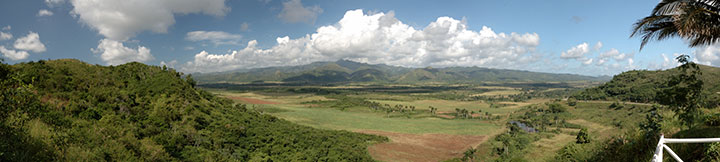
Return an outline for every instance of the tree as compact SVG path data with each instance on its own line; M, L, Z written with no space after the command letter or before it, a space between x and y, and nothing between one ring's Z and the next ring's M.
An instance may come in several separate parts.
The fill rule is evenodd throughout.
M651 110L649 114L646 114L646 121L640 124L640 126L641 130L645 132L645 135L646 139L653 139L653 137L657 137L662 129L662 125L663 117L657 112L659 107L658 105L653 105Z
M681 55L676 58L682 65L678 68L680 73L670 77L670 79L665 85L669 88L665 88L659 96L661 104L669 106L686 126L692 127L695 122L695 120L700 114L699 109L701 105L703 81L698 77L702 74L698 65L690 61L688 55Z
M588 143L590 142L590 138L586 128L582 128L579 132L576 137L576 143L581 144Z
M194 87L196 86L197 82L193 79L191 74L188 74L185 79L186 79L186 82L191 85L191 87L195 88Z
M557 103L551 103L550 105L549 103L549 108L550 112L555 113L562 113L567 111L567 109L563 106Z
M720 38L720 0L663 0L656 5L650 15L637 21L634 25L631 37L638 36L642 37L641 49L651 40L661 40L673 37L680 37L689 40L689 46L692 47L703 45L709 45L717 42Z
M469 148L469 149L464 152L463 161L470 161L474 160L474 155L477 151L478 150L472 147Z

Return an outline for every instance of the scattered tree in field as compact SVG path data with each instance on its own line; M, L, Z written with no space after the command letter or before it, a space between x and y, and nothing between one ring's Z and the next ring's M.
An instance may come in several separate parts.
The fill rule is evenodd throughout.
M565 112L568 110L565 107L557 103L554 102L548 105L549 107L549 111L553 113L560 113Z
M433 107L434 106L429 106L430 112L432 115L436 115L437 111L437 108Z
M582 128L579 132L576 137L576 143L580 144L589 143L590 143L590 138L588 132L586 128Z
M476 151L477 153L477 149L472 147L471 147L463 153L464 155L462 159L462 160L467 162L468 161L473 161L475 158L474 159L475 155Z
M567 101L568 106L576 106L577 102L578 101L574 98L569 98Z

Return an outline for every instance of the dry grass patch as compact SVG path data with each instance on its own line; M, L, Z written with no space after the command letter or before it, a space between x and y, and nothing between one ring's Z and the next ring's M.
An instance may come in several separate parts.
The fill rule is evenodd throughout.
M432 134L414 134L390 132L371 130L359 130L355 132L385 136L389 138L390 142L376 144L371 146L368 148L369 152L374 159L382 161L398 161L431 162L440 161L462 156L464 151L471 147L475 147L481 144L487 140L487 136L467 135Z

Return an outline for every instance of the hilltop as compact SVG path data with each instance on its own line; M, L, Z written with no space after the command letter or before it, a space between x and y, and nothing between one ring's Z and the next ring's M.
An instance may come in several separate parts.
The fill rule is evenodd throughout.
M367 152L367 146L376 141L387 141L384 137L354 133L346 131L322 130L296 124L265 114L259 113L245 106L195 88L195 82L191 77L164 67L150 66L136 62L115 66L90 65L77 60L67 59L23 63L12 65L0 64L0 122L0 161L239 161L287 161L291 159L313 161L373 161Z
M674 69L652 71L644 70L636 70L624 72L613 77L613 79L597 87L587 89L573 96L575 98L582 100L617 100L647 103L656 101L657 94L667 87L666 82L673 75L679 73L679 68L672 68ZM703 65L699 65L702 73L700 78L704 83L702 96L706 97L706 101L711 102L706 106L715 105L716 106L720 104L720 79L720 68Z
M228 72L209 73L201 74L195 74L198 81L202 83L243 82L267 82L306 83L336 83L359 82L392 83L432 83L436 82L451 83L470 83L493 82L556 82L579 81L604 81L610 79L606 77L597 77L568 74L559 74L535 72L518 70L497 69L477 67L415 68L393 66L382 64L370 64L344 60L339 60L335 62L317 62L305 65L295 66L274 67L250 69Z

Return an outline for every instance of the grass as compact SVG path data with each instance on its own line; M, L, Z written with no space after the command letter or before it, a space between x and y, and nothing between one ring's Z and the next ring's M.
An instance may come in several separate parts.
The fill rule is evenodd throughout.
M532 161L550 161L553 157L555 152L563 147L569 143L576 141L576 136L569 134L561 133L549 138L544 138L534 142L531 145L532 149L528 149L528 151L525 155L525 159Z
M519 110L523 106L528 105L532 103L539 103L539 100L535 100L527 102L501 102L507 104L514 104L514 106L503 107L499 108L490 108L490 105L488 103L479 101L462 101L440 100L435 99L431 100L420 100L406 101L384 100L372 100L370 101L378 102L382 104L389 104L392 106L400 104L403 105L414 106L418 109L423 110L427 109L431 106L438 108L438 112L455 112L455 108L466 109L472 111L476 111L480 110L483 112L487 112L498 115L501 114L507 114Z
M378 113L348 112L335 109L321 108L308 108L292 105L273 105L278 108L288 110L288 111L272 114L275 116L300 124L323 129L356 130L375 130L393 132L419 134L431 133L440 134L479 135L486 135L493 134L502 127L488 122L476 120L449 120L434 118L411 119L402 117L387 118L384 114Z
M474 135L486 135L495 134L504 127L503 126L480 120L449 120L432 117L428 114L412 115L412 118L408 118L398 113L393 113L389 119L385 113L377 112L372 111L366 107L359 106L348 108L343 111L335 108L330 108L313 106L312 108L302 102L318 100L332 100L322 96L303 94L288 95L284 94L280 95L273 95L265 93L261 94L257 93L237 93L225 91L211 91L214 93L223 96L242 97L260 99L267 101L277 102L282 104L264 105L255 105L256 109L290 121L295 123L323 129L346 130L352 131L357 130L374 130L403 133L422 134L428 133L443 134ZM489 105L478 102L452 101L444 100L413 100L409 101L381 100L380 103L393 105L398 104L417 106L417 113L423 112L428 106L432 105L437 106L441 105L452 106L440 110L453 111L455 107L462 108L469 108L476 110L481 108L485 111L498 112L508 112L512 110L502 110L502 108L493 108L495 111L490 110ZM394 95L398 98L410 99L400 95ZM240 99L235 102L244 103Z
M517 90L494 90L496 91L491 91L483 93L471 95L472 96L503 96L514 95L522 93L521 91Z
M434 92L427 94L350 93L344 96L355 98L363 98L367 100L391 105L415 106L416 110L408 115L397 112L391 113L389 117L381 111L374 111L364 106L353 106L342 109L338 108L332 108L322 104L302 104L309 101L325 101L333 99L318 95L308 94L280 94L253 92L237 93L225 91L213 91L213 93L225 96L250 98L279 103L280 104L254 105L256 110L299 124L322 129L357 131L368 130L415 134L487 135L489 139L506 130L504 123L511 116L528 105L539 104L550 101L552 99L534 99L523 102L495 102L494 105L511 105L497 108L491 108L489 103L484 101L466 101L437 99L427 96L440 93L446 93L455 94L448 92ZM571 116L567 121L589 129L590 136L596 142L624 132L630 129L637 129L637 123L644 120L644 116L651 107L647 104L636 104L632 103L622 104L622 108L608 108L612 102L577 102L577 106L568 106L563 102ZM580 129L562 128L549 128L563 130L556 134L544 133L541 139L531 144L524 156L526 160L535 161L551 160L557 150L575 141L575 134ZM454 119L444 119L430 115L427 108L431 106L438 108L438 112L454 113L456 108L485 112L501 116L500 120ZM489 155L484 158L492 158L492 142L485 142L477 146L480 155ZM515 89L508 88L486 92L487 95L506 95L520 92ZM457 94L465 95L465 91ZM235 102L243 103L242 99Z

